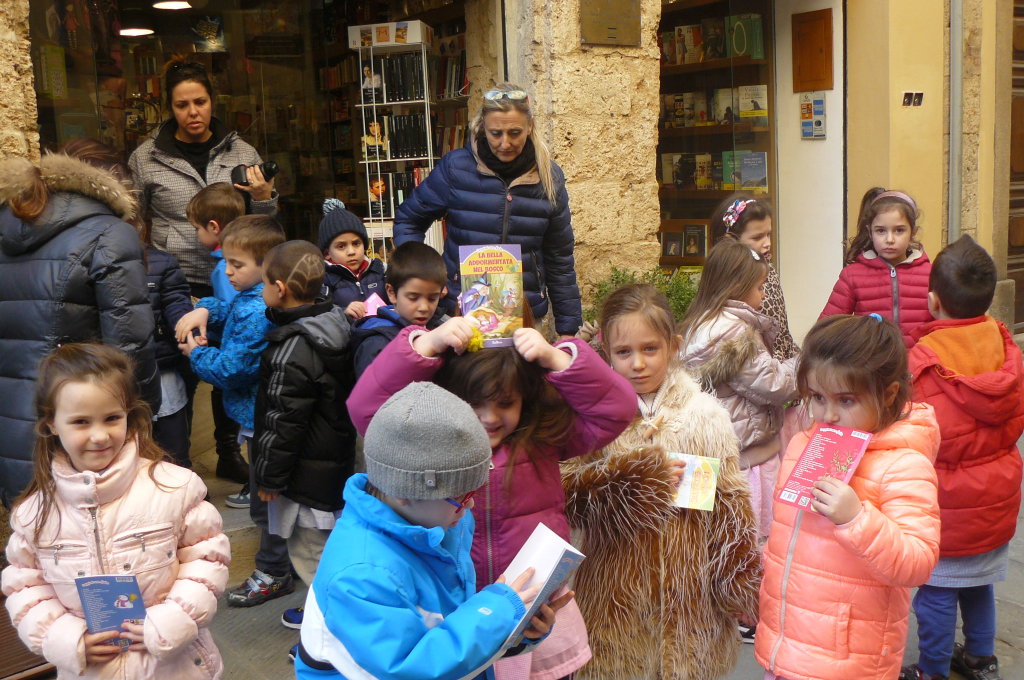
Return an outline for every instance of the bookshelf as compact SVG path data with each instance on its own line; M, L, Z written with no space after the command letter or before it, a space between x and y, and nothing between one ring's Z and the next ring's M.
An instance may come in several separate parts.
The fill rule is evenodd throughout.
M420 41L395 44L390 40L378 40L384 35L374 27L359 26L349 27L350 37L365 35L370 28L374 44L361 45L356 49L358 68L361 79L358 85L358 102L354 107L359 120L358 141L358 165L367 204L365 221L371 238L372 255L386 259L393 242L393 222L397 208L429 174L441 155L435 128L437 103L436 76L431 72L438 65L432 54L432 30L423 23L409 29L410 34L422 37ZM440 252L443 243L442 228L436 223L428 230L425 241Z
M663 245L660 265L670 268L681 265L700 265L711 246L709 220L718 203L739 189L773 197L775 184L775 145L774 134L775 102L772 45L772 2L768 0L679 0L663 3L659 36L661 51L658 162L659 197L662 219L658 235ZM698 254L693 254L692 239L704 233Z

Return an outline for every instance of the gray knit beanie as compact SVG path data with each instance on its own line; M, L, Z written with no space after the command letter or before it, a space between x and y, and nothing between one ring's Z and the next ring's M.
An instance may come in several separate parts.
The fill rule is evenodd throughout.
M414 382L389 398L374 415L365 433L364 448L368 480L389 497L428 500L458 497L483 486L486 482L491 459L491 449L488 436L471 407L453 394L433 383Z
M346 209L344 203L337 199L329 198L324 200L323 209L324 216L319 224L317 246L324 254L335 238L344 233L354 233L362 240L365 249L369 249L369 242L368 233L361 219Z

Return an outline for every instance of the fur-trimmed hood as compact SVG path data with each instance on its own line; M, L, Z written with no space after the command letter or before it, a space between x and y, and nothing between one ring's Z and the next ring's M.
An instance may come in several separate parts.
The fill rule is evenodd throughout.
M31 190L37 171L50 194L65 192L76 193L96 200L109 207L114 214L126 221L130 221L136 214L136 202L130 190L110 174L101 169L77 159L63 154L47 154L42 158L38 168L25 158L12 158L0 162L0 203L6 204L11 200Z

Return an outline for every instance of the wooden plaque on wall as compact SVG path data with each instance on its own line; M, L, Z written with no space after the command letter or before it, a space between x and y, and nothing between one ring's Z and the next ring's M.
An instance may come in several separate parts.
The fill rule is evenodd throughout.
M833 89L833 50L832 27L832 8L792 15L792 40L793 92Z
M641 23L640 0L588 0L580 6L581 42L585 44L598 44L636 46L640 46L640 29Z

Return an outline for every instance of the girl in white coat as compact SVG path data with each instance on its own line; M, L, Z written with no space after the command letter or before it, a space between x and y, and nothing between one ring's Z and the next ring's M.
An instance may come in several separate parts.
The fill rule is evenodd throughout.
M10 565L2 572L2 590L11 619L26 647L56 665L59 678L220 678L224 666L208 629L228 576L229 544L216 509L204 500L206 489L199 477L188 470L163 461L164 453L152 440L150 410L139 400L129 358L117 349L97 344L66 344L53 351L40 365L36 399L37 422L33 480L12 510L13 534L5 551ZM124 622L119 630L89 633L75 582L76 577L110 574L136 576L145 609L139 623Z

